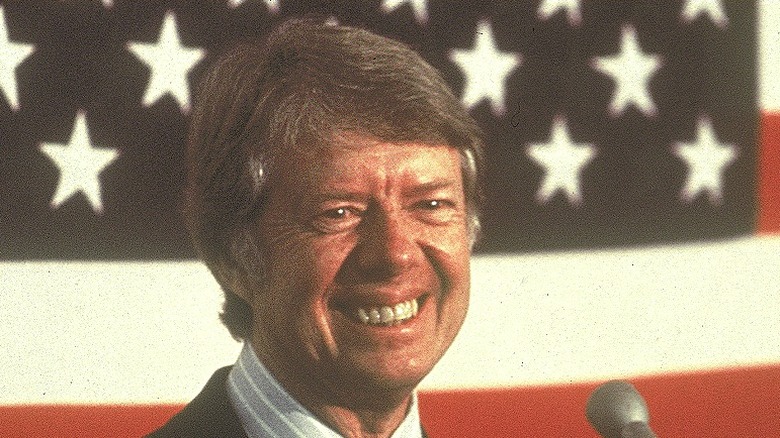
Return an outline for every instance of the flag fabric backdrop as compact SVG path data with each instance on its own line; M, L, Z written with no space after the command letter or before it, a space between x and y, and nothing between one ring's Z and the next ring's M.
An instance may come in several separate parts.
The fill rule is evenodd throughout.
M220 291L206 269L194 258L179 216L184 140L196 82L219 53L242 39L260 37L284 17L313 12L345 24L362 26L408 43L438 68L485 131L487 146L485 234L473 261L473 301L462 335L421 388L423 420L432 436L596 436L583 417L586 396L601 380L628 378L646 395L653 425L660 436L774 436L780 428L780 297L780 66L780 1L601 1L456 2L409 0L311 2L246 0L173 2L75 1L0 2L0 281L3 291L0 333L0 436L138 436L159 425L196 394L214 369L233 362L240 348L219 324Z

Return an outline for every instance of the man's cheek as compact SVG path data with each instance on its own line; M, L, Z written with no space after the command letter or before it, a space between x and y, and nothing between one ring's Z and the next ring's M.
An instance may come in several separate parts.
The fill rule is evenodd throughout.
M337 236L323 236L318 239L312 239L307 243L305 251L307 260L307 264L314 272L310 272L311 275L316 275L321 276L323 281L332 281L336 274L342 267L355 245L356 240L355 236L343 235Z
M430 249L437 259L441 259L446 260L450 263L461 260L470 255L470 249L468 243L468 233L465 228L457 227L447 227L434 230L426 235L425 238L420 240L421 245Z
M291 227L271 229L268 234L277 234L267 240L267 248L271 248L271 258L268 262L276 272L278 278L290 280L299 276L302 272L306 272L316 260L316 256L312 248L311 239L304 234Z

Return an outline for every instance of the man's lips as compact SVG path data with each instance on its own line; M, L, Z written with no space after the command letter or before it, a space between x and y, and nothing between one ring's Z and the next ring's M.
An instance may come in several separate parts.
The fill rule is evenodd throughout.
M396 325L417 315L419 307L417 299L414 299L398 303L393 306L371 307L367 308L363 307L359 307L356 312L358 318L363 324L372 325Z
M420 296L396 303L378 304L359 303L355 302L338 304L336 308L349 318L364 325L373 326L390 326L399 325L413 319L417 316L420 309L429 296L425 294Z

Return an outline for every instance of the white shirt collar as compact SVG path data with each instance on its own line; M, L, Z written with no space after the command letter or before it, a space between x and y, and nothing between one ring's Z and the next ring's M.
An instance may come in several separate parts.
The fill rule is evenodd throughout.
M284 389L259 360L250 344L246 342L236 363L229 373L227 384L228 395L245 431L250 438L263 437L338 438L343 437L321 421L293 398ZM412 403L404 420L393 434L391 438L422 438L422 431L419 416L416 392L412 398Z

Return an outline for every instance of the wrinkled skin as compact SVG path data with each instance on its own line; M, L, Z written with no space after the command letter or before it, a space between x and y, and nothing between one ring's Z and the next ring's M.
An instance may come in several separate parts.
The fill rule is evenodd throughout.
M458 151L445 145L383 143L356 135L344 135L333 146L288 154L272 184L262 215L253 230L266 255L265 285L242 293L255 312L251 342L260 359L294 397L337 430L349 436L388 436L404 417L413 388L426 376L451 344L467 313L470 280L468 220ZM417 316L398 325L378 326L363 324L356 316L357 309L390 305L417 298L420 308Z

